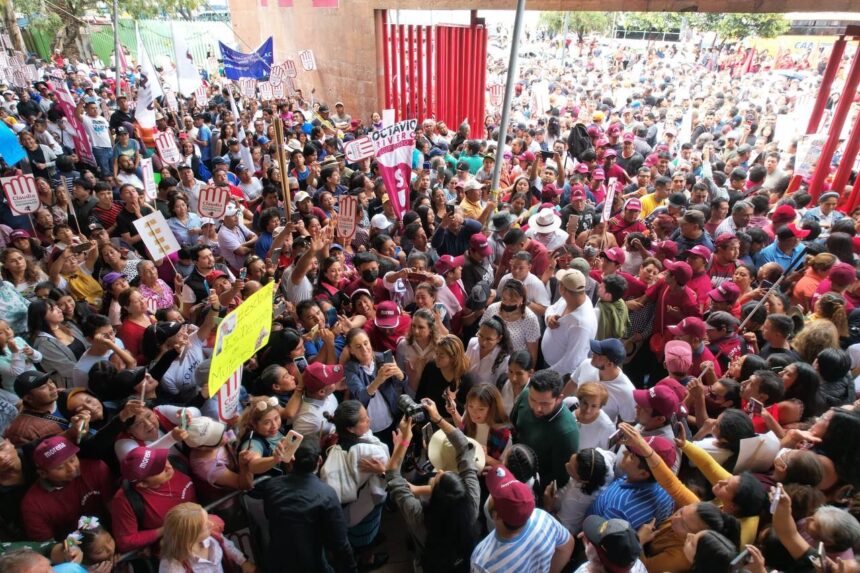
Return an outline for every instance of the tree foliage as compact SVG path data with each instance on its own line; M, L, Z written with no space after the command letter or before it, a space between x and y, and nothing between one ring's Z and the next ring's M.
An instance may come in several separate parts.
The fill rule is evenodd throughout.
M623 22L623 27L628 30L659 32L666 32L677 31L682 27L684 14L678 13L639 12L619 13L619 22Z
M100 0L52 0L48 2L38 2L31 0L13 0L15 9L28 17L29 24L55 39L52 48L60 48L65 55L79 57L84 53L88 53L88 46L84 45L82 30L86 25L85 17L97 15L101 17L110 19L112 15L104 10L111 7L111 3ZM120 16L127 15L135 19L159 17L176 17L191 20L193 11L201 4L201 0L161 0L157 3L150 0L118 0Z
M790 22L780 14L763 13L759 14L747 14L721 13L719 14L692 14L686 15L690 27L702 31L708 31L715 32L723 41L735 41L750 37L772 38L784 33L790 28Z
M598 12L567 12L567 27L568 33L575 33L581 41L588 32L605 32L609 28L611 20L608 13ZM565 16L565 12L543 12L540 16L539 21L540 25L544 27L554 36L563 33Z

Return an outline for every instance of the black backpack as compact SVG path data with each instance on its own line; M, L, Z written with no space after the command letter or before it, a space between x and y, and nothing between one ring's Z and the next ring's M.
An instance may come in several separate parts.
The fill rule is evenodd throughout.
M127 480L123 480L121 487L135 515L138 526L138 528L143 526L145 508L143 498L136 488ZM177 455L171 455L168 459L175 470L186 475L190 476L188 465L184 459Z
M591 149L593 149L591 138L588 134L587 129L583 124L576 124L571 128L568 140L568 149L569 155L575 158L579 161L582 161L582 154Z

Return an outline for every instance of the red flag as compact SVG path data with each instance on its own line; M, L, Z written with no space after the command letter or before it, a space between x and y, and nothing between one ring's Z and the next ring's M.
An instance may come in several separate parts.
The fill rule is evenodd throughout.
M338 8L338 0L312 0L312 6L316 8Z

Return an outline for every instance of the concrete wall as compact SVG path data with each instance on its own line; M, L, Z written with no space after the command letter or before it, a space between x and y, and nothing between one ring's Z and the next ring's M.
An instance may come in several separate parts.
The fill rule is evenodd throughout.
M229 0L234 30L243 41L255 47L270 35L274 37L275 64L292 57L298 68L297 86L308 96L311 88L316 87L316 98L330 104L339 99L344 102L348 113L367 121L373 111L379 111L384 102L381 77L381 38L377 38L377 10L396 9L431 10L453 9L514 10L517 0L474 0L470 3L459 0L340 0L338 9L313 8L311 0L293 0L293 7L278 7L278 0L268 0L268 6L260 6L260 0ZM527 0L527 8L531 10L752 12L789 12L809 10L809 0L578 0ZM859 0L819 0L815 6L818 11L860 12ZM302 70L296 53L303 49L312 49L319 69L310 73Z

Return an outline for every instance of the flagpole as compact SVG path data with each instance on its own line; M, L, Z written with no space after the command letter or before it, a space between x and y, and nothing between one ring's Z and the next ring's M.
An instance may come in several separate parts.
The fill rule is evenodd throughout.
M113 0L114 32L115 58L115 94L118 98L120 94L121 73L120 66L120 53L121 47L119 39L119 29L118 0Z

